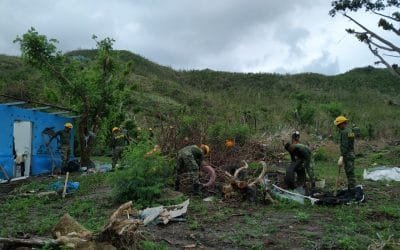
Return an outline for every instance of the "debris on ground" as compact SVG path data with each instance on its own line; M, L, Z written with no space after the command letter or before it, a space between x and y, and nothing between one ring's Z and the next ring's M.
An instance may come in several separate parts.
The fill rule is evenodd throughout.
M362 185L357 185L354 190L354 194L348 191L350 190L346 189L337 190L337 192L316 193L312 195L314 197L318 199L315 204L322 205L337 205L346 204L361 203L365 202L366 199ZM336 193L335 195L333 194Z
M215 199L215 197L214 196L211 196L204 198L203 201L210 202L214 201Z
M24 193L21 193L13 196L23 197L27 197L36 196L40 198L41 197L54 197L58 196L58 193L55 191L48 191L38 192L34 190L31 190Z
M78 189L80 184L79 182L67 181L66 190L66 194L70 194L74 192ZM50 183L49 189L53 190L59 193L63 192L63 191L65 184L65 183L61 181L58 181L51 184Z
M177 218L187 213L187 209L189 204L189 199L178 205L166 206L161 206L149 208L147 208L141 211L139 211L139 215L142 219L144 225L147 225L152 222L155 222L155 224L160 224L158 223L166 224L171 221L182 221L182 218Z
M23 238L19 238L13 237L6 238L0 237L0 249L15 249L24 247L28 249L37 248L41 248L47 246L55 246L59 244L56 240L47 238L37 237L31 236L26 234Z
M24 180L30 177L28 176L20 176L22 177L17 177L9 179L0 179L0 184L12 182Z
M277 184L270 184L265 185L270 188L269 189L273 195L273 196L278 198L281 199L291 200L297 202L301 204L305 204L307 202L306 201L312 204L313 206L318 200L318 199L308 196L305 195L300 192L293 190L294 191L284 189L276 185Z
M75 248L79 246L79 245L83 243L91 240L93 235L92 232L85 228L76 221L68 214L64 214L60 219L57 224L53 227L52 232L53 237L57 239L57 241L64 245L68 247Z
M366 170L365 168L364 170L363 175L363 179L376 181L380 180L395 181L400 181L400 168L398 167L392 167L380 166L382 167L378 167Z
M249 166L246 161L242 161L244 162L244 166L236 169L233 174L226 171L225 174L228 179L230 183L223 186L224 199L229 199L232 197L239 195L244 199L246 199L252 202L256 201L256 184L261 183L266 173L267 169L266 163L262 161L260 162L263 168L262 168L261 172L258 177L254 178L248 178L247 175L242 173L243 170L248 170Z
M95 162L95 168L94 168L96 171L97 172L103 173L108 172L112 170L112 164L110 163L105 163Z
M121 205L111 216L107 224L103 228L101 232L97 235L97 240L101 242L108 242L117 248L121 248L125 246L137 246L140 240L144 238L141 231L139 229L143 224L142 220L135 218L137 215L137 211L133 207L132 200Z

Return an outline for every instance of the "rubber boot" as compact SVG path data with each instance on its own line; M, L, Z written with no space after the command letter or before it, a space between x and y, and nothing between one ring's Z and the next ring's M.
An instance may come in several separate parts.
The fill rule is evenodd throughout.
M180 187L180 180L178 176L175 181L175 191L179 191Z

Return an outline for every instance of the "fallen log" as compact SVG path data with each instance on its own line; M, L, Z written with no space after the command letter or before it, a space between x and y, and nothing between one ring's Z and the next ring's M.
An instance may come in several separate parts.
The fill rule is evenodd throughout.
M262 170L258 177L252 180L253 179L244 180L239 177L240 172L244 170L250 168L245 160L244 162L243 160L244 166L236 169L233 175L226 171L224 172L226 176L230 183L231 184L224 185L223 188L224 198L227 200L240 196L244 197L245 196L251 200L255 200L255 195L256 189L256 185L262 181L267 171L267 166L264 161L260 161L262 166ZM242 195L238 195L239 192ZM269 198L271 197L266 197Z
M118 248L123 248L123 246L129 246L133 247L138 245L139 241L143 238L142 232L138 228L144 224L141 220L132 218L130 218L138 212L134 210L131 200L129 202L122 204L111 216L107 224L103 228L101 232L97 235L96 240L102 242L110 242L114 246Z
M50 245L55 246L59 244L60 243L56 240L48 238L41 238L37 237L24 239L20 238L8 237L10 238L4 238L0 237L0 243L3 243L5 248L6 247L12 249L25 246L26 247L42 247L46 245Z

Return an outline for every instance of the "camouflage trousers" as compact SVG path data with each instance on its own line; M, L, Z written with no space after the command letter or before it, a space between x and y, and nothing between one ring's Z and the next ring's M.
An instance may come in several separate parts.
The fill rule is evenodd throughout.
M295 173L297 176L297 181L299 185L304 185L306 181L306 171L311 183L315 183L315 179L314 172L312 162L309 160L301 161L303 160L297 160L292 162L291 162L286 171L285 181L289 188L295 188Z
M179 190L180 179L180 175L184 173L189 173L192 184L195 185L199 183L199 166L195 160L192 154L178 154L177 161L176 169L176 173L175 190Z
M61 163L61 170L64 171L68 168L68 164L70 156L70 146L68 145L63 145L60 147Z
M313 162L311 160L307 160L305 161L304 162L304 167L306 171L308 176L311 183L314 183L315 181L314 169Z
M350 158L344 157L343 161L344 163L344 168L347 178L348 185L348 189L350 190L355 188L356 180L355 182L354 164L354 158Z
M124 146L115 146L117 147L113 148L112 153L112 169L114 169L118 161L122 158L122 154L125 148Z

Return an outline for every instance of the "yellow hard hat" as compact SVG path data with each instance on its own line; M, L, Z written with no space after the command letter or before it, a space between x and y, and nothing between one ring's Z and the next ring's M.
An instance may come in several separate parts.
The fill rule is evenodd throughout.
M348 119L344 116L339 116L335 119L334 124L336 126L344 122L348 121Z
M72 129L73 127L73 125L72 124L68 122L69 123L65 123L64 126L65 127Z
M229 149L233 147L235 144L234 140L230 139L227 139L225 142L225 146Z
M117 127L113 127L112 130L112 132L114 132L120 129Z
M200 148L201 148L205 155L208 155L210 152L210 147L209 146L205 144L201 144Z

